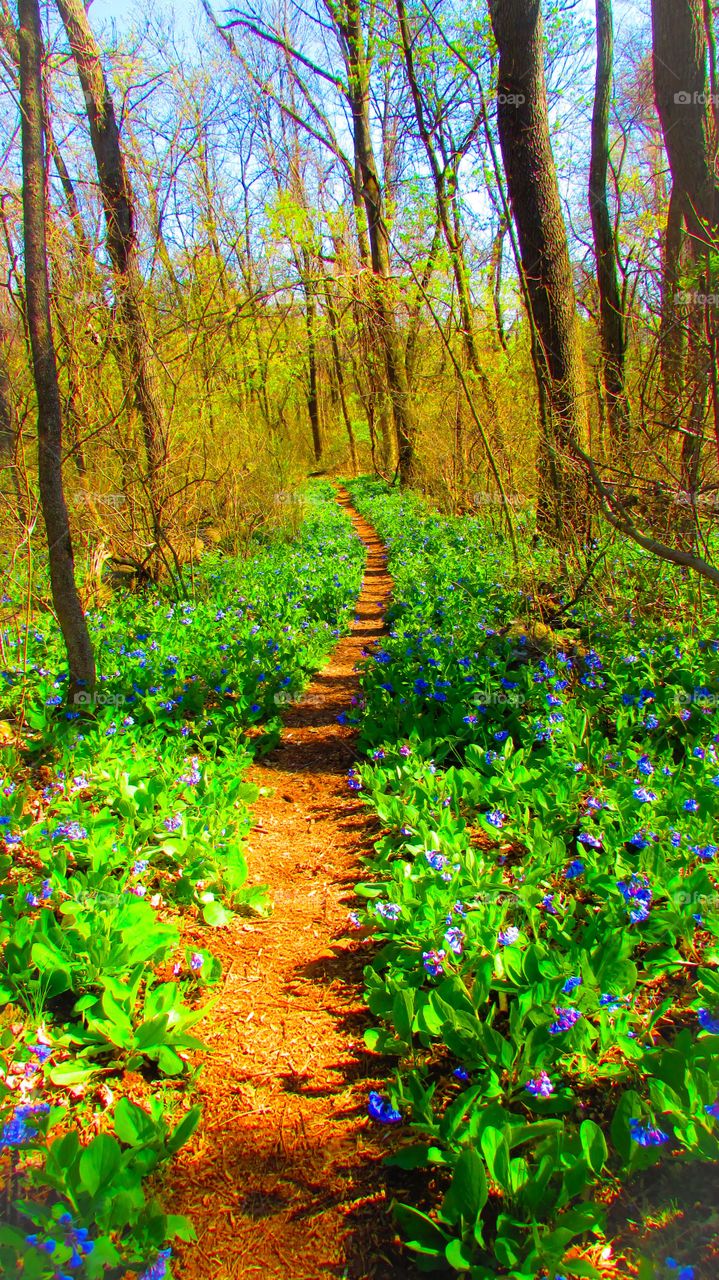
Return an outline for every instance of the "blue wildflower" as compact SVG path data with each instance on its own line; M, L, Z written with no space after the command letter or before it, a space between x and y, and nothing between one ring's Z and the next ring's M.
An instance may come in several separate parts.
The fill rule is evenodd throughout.
M705 1008L698 1009L698 1020L700 1028L710 1033L719 1035L719 1016L715 1013L711 1012Z
M402 1113L392 1105L389 1100L385 1099L376 1090L369 1093L368 1109L368 1113L371 1118L376 1121L383 1124L397 1124L402 1122Z
M568 880L572 880L583 875L585 871L585 864L580 860L573 860L569 865L565 871L564 878Z
M500 830L508 819L508 816L500 810L492 810L484 815L486 822L496 828Z
M582 984L582 978L579 976L570 976L565 982L562 988L563 994L570 994L578 987Z
M669 1135L665 1133L657 1127L650 1125L643 1125L638 1118L634 1117L629 1120L630 1133L631 1139L641 1146L645 1147L659 1146L664 1144L669 1141Z

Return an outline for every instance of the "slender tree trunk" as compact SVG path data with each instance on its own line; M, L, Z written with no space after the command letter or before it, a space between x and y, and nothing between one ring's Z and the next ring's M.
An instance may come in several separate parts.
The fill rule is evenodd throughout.
M612 457L626 457L630 437L630 410L625 384L626 325L619 279L616 241L609 208L607 185L609 162L609 120L613 81L613 20L611 0L596 0L597 50L595 93L591 132L591 150L589 188L589 203L593 233L600 307L600 335L602 359L602 374L605 392Z
M370 124L370 83L360 0L344 0L336 20L345 50L356 169L366 214L372 271L370 287L370 304L373 312L374 332L383 352L394 421L400 481L406 485L412 478L416 430L400 332L395 312L388 234Z
M345 382L339 346L339 328L337 315L329 281L325 275L324 284L325 305L328 319L332 357L338 396L347 433L351 467L353 476L358 475L358 461L355 437L347 400Z
M322 458L322 442L319 401L316 326L317 317L316 296L316 286L311 274L312 266L305 252L301 273L303 290L305 297L305 326L307 338L307 404L312 436L315 463L320 463Z
M494 238L490 263L489 277L498 339L501 347L506 352L508 348L504 325L504 314L502 302L503 265L504 257L504 242L507 232L507 219L502 215Z
M488 377L480 358L475 329L469 272L465 256L461 209L457 199L458 171L462 155L456 151L446 162L440 159L427 124L426 111L416 71L412 40L404 0L395 0L405 66L419 133L426 153L433 181L438 217L449 255L457 293L460 327L466 362L480 388L489 414L492 445L502 470L507 477L511 479L511 466L499 420L497 403Z
M540 532L566 543L567 526L581 532L586 526L586 496L582 478L572 457L571 445L580 441L587 426L584 377L571 264L550 140L543 56L543 24L540 0L489 0L490 15L499 52L498 127L509 197L516 228L534 335L533 350L543 427L538 464L539 481L538 522Z
M56 0L77 68L85 99L106 222L106 244L115 277L116 309L128 355L126 375L130 380L126 390L133 397L142 428L148 471L148 491L150 500L155 551L164 540L162 525L168 442L164 409L153 365L151 342L143 302L143 287L138 258L134 196L121 147L113 103L102 65L100 51L89 24L82 0Z
M671 192L664 238L660 335L660 354L663 396L664 400L663 410L666 421L678 420L684 383L687 344L685 319L678 306L677 297L681 280L682 252L685 243L684 226L684 197L674 185Z
M24 525L26 520L25 505L18 472L17 455L19 431L15 401L13 393L7 358L6 344L2 332L2 321L0 317L0 478L5 472L9 473L16 505L16 513L20 524Z
M95 663L88 630L75 582L73 552L62 475L62 413L52 329L47 255L42 76L43 50L38 0L18 0L22 126L23 205L27 314L38 408L39 475L40 498L47 534L52 598L67 651L69 670L68 698L71 702L90 694L95 685Z

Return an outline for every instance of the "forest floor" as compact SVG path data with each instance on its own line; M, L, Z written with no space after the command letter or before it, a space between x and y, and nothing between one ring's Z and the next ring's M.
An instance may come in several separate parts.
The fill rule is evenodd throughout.
M402 1193L394 1174L381 1166L388 1136L367 1117L367 1098L385 1064L365 1051L362 1036L367 1021L361 1002L364 955L346 923L363 855L369 854L376 830L371 817L347 786L347 773L355 757L353 728L337 721L360 691L356 667L364 652L384 632L384 606L392 588L384 548L371 527L353 509L344 490L338 496L367 547L367 565L352 632L342 639L299 703L287 709L280 746L250 769L247 777L261 789L248 848L251 878L268 885L274 910L266 920L235 918L230 928L207 939L198 927L192 944L207 945L223 963L223 986L204 1035L208 1051L198 1085L204 1123L174 1168L171 1211L190 1214L197 1231L197 1243L183 1247L175 1273L183 1280L234 1280L247 1277L317 1280L325 1275L357 1280L409 1279L417 1273L399 1253L388 1210L390 1197Z

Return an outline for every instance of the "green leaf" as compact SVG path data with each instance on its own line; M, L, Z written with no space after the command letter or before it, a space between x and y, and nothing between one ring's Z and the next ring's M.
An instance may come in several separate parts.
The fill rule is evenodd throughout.
M62 1088L86 1083L96 1072L98 1068L88 1065L84 1065L78 1058L60 1064L52 1069L50 1073L50 1082Z
M213 900L205 905L203 909L203 916L205 923L214 928L226 927L232 919L232 913L228 911L217 901Z
M461 1240L455 1239L446 1246L445 1253L446 1262L456 1271L463 1272L470 1270L472 1263L472 1253L468 1246Z
M158 1136L158 1126L143 1109L126 1098L122 1098L116 1106L113 1120L115 1132L118 1138L129 1146L136 1147L152 1143Z
M580 1130L580 1137L587 1164L594 1174L599 1174L604 1169L609 1153L603 1133L594 1120L584 1120Z
M122 1164L122 1151L116 1139L106 1134L101 1134L92 1140L81 1156L79 1166L80 1178L85 1189L94 1197L101 1190L105 1190L109 1187Z
M185 1215L168 1215L165 1228L165 1239L170 1240L177 1238L185 1242L191 1242L197 1239L195 1230L190 1220Z
M202 1112L200 1106L194 1106L185 1115L173 1131L167 1143L167 1150L174 1154L191 1138L199 1123Z
M444 1256L445 1247L450 1237L427 1215L409 1205L395 1204L393 1208L393 1214L403 1234L406 1238L407 1247L421 1254L439 1258Z
M442 1217L451 1222L456 1222L460 1217L473 1226L488 1200L488 1187L484 1163L477 1151L472 1148L468 1148L462 1152L456 1163L451 1185L442 1203Z

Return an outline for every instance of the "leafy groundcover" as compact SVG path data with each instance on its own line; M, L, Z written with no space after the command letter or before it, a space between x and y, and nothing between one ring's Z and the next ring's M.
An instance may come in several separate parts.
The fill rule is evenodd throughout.
M712 1161L705 1180L714 1179L719 1151L719 897L717 865L719 642L713 603L698 617L695 585L634 552L609 545L599 584L552 627L532 625L538 598L552 580L552 557L522 540L519 570L499 536L475 518L443 519L428 512L421 500L364 480L351 486L358 507L388 543L396 585L388 641L367 661L360 727L367 758L348 784L372 806L383 829L355 922L382 944L366 971L367 999L378 1025L367 1037L370 1048L399 1059L389 1097L373 1096L369 1107L376 1120L398 1126L396 1164L429 1169L441 1191L434 1205L396 1207L401 1230L422 1268L464 1272L474 1278L592 1277L612 1274L691 1277L696 1274L693 1257L616 1255L607 1246L607 1212L636 1177L653 1166Z
M23 627L20 595L4 597L4 732L0 749L0 1155L0 1275L28 1280L91 1280L139 1275L150 1280L171 1276L171 1241L191 1238L191 1223L163 1212L157 1172L191 1136L200 1117L191 1097L201 1043L195 1027L213 1008L207 997L221 970L211 952L183 945L183 930L194 923L223 926L236 910L266 911L267 891L249 884L244 846L255 789L242 778L254 752L276 741L280 708L298 694L347 624L361 581L364 550L326 484L308 495L305 520L295 538L257 541L244 561L208 555L195 575L192 597L180 600L163 591L120 595L88 619L101 671L96 695L68 708L64 700L66 673L55 627L47 613L38 613Z

